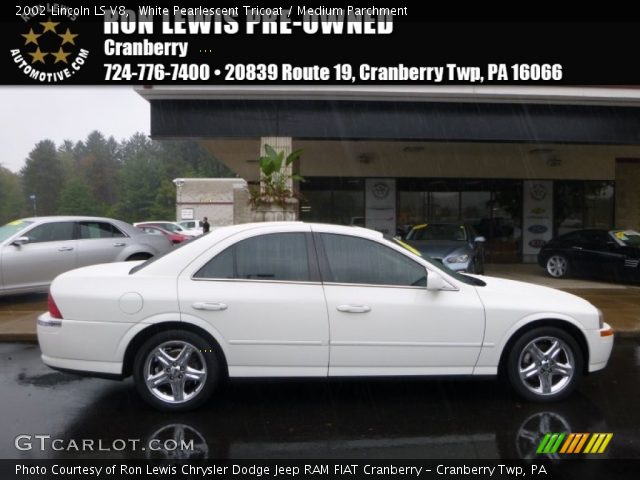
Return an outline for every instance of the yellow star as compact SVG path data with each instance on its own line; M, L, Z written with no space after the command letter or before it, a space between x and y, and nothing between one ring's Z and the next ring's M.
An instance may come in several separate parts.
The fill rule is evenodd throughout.
M51 31L54 33L56 33L55 27L60 24L58 23L60 22L53 22L50 16L47 22L39 22L44 28L43 34L47 32L47 31Z
M77 34L72 34L69 29L68 27L65 34L58 34L62 39L62 45L66 44L64 43L69 43L75 45L75 41L73 40L79 35Z
M54 64L59 63L57 62L61 61L65 63L68 63L67 58L71 53L72 52L67 52L69 53L63 51L63 50L61 46L59 50L57 53L50 53L55 57L55 61Z
M38 45L37 39L42 35L40 34L35 34L35 33L31 27L28 34L22 34L23 38L24 36L26 40L24 45L28 45L29 43L33 43L37 45Z
M44 57L50 53L48 53L40 51L40 48L38 47L35 52L28 52L33 58L32 63L40 62L44 64L45 63L44 58Z

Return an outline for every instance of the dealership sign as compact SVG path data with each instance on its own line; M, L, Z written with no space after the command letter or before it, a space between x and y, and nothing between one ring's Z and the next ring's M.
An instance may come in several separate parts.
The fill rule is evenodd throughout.
M553 224L553 185L552 181L525 181L523 190L524 194L523 205L524 209L523 242L523 261L534 261L542 246L552 238Z

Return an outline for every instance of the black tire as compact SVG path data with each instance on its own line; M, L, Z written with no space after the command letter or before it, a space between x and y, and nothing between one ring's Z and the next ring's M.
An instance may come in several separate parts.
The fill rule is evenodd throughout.
M215 348L197 334L187 331L169 330L157 334L146 341L139 350L134 360L133 374L137 390L145 401L158 410L175 412L192 410L204 404L211 396L219 382L221 369ZM159 384L153 389L147 382L147 378L156 377Z
M566 278L570 275L571 271L571 265L568 258L564 255L560 254L553 254L548 257L545 263L545 269L548 275L554 278Z
M509 382L518 395L529 401L540 402L546 402L557 401L570 395L577 385L583 373L583 354L575 339L565 331L556 327L539 327L525 333L516 340L507 356L505 368L508 376ZM557 353L552 356L552 345L557 345ZM525 378L527 371L529 375ZM566 368L571 365L571 369Z

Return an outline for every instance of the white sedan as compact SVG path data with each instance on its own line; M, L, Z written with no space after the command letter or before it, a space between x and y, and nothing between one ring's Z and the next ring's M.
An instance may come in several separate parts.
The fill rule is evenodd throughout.
M360 228L292 222L251 224L220 228L165 255L142 264L122 263L86 267L62 274L52 284L48 311L38 318L38 336L44 363L54 368L116 378L133 375L140 395L156 408L175 411L192 409L206 402L224 377L321 377L415 375L504 375L519 394L529 400L548 401L566 397L584 374L605 368L613 346L613 333L597 308L581 298L553 289L502 279L457 274L418 256L376 232Z

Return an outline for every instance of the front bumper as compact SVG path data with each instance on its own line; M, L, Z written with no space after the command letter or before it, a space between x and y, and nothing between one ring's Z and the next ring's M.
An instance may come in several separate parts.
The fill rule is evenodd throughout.
M613 348L614 340L613 330L609 324L605 323L602 329L594 330L589 330L585 332L589 349L589 360L588 371L593 372L601 370L605 368L609 360Z

